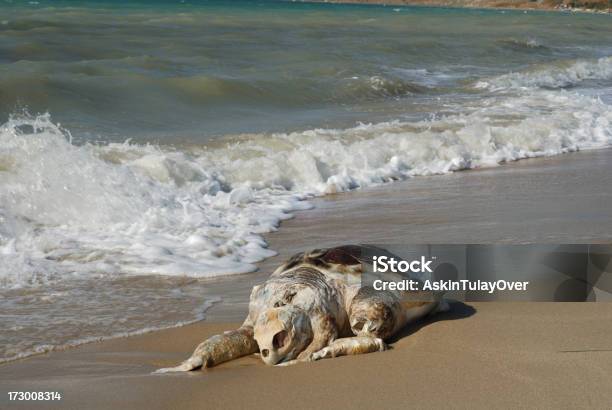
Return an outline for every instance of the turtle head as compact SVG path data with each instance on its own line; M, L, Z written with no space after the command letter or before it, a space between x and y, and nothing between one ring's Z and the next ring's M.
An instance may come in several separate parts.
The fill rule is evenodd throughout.
M305 349L312 339L313 335L309 317L303 309L290 305L284 305L284 306L271 308L264 310L259 316L256 321L254 329L254 337L258 344L262 360L268 365L274 365L286 361L295 359L299 353Z

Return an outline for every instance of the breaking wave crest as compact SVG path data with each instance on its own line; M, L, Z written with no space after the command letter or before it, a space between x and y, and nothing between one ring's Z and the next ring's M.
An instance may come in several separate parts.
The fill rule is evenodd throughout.
M69 133L53 123L49 115L12 117L0 130L0 287L26 286L77 276L100 274L148 274L210 276L251 271L254 263L273 254L260 235L273 230L295 210L309 208L307 198L421 175L442 174L464 169L496 165L508 161L607 146L612 142L612 108L596 99L564 91L539 90L519 97L494 96L469 113L416 122L396 121L362 125L347 129L317 129L292 133L244 135L203 147L176 148L133 144L73 145Z
M612 80L612 57L603 57L595 60L578 60L552 63L536 67L528 70L510 73L484 80L478 81L475 85L476 88L487 89L494 91L509 89L534 88L556 89L573 87L587 80Z

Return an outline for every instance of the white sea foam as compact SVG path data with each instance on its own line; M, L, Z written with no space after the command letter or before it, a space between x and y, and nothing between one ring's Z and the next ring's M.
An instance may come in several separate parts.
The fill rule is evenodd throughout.
M306 198L421 175L441 174L463 169L495 165L501 162L611 145L612 139L612 109L597 99L570 92L536 90L526 95L490 97L471 112L428 121L367 124L348 129L316 129L297 133L241 136L220 146L181 150L125 143L100 146L71 144L66 132L51 122L48 114L34 118L14 117L0 129L0 285L5 286L30 285L77 275L121 273L208 276L251 271L255 262L273 254L260 235L273 229L294 210L307 208Z
M5 284L30 282L58 274L108 272L209 275L251 271L253 263L273 254L257 234L274 229L278 221L288 217L286 211L300 207L299 196L287 194L274 198L274 188L261 189L248 196L249 180L227 188L224 178L209 167L206 156L197 158L178 151L163 151L155 147L124 144L113 144L102 147L72 145L62 130L51 122L46 114L33 119L13 118L3 126L0 137L4 170L1 174L2 262L0 279Z
M586 80L612 80L612 57L603 57L595 60L579 60L564 62L556 62L538 66L528 70L510 73L477 82L475 88L486 88L495 91L508 89L527 88L547 88L552 89L561 88L565 88L577 85Z

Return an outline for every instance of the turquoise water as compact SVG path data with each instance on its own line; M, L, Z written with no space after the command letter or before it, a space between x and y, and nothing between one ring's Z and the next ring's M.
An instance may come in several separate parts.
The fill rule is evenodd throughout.
M497 11L314 4L264 1L159 1L64 2L44 1L0 2L0 119L26 107L31 113L48 112L77 136L92 139L122 141L127 138L165 142L185 137L200 142L215 136L242 133L299 130L317 127L348 127L356 123L403 118L420 118L475 97L469 86L473 80L519 70L534 65L573 59L612 56L612 26L609 16L515 11Z
M201 318L206 307L218 297L207 278L254 271L258 262L274 254L261 235L274 230L296 210L310 208L309 198L410 178L490 166L520 159L612 145L612 19L605 15L337 5L251 1L184 2L140 1L88 2L0 1L0 168L0 361L96 339L174 325Z

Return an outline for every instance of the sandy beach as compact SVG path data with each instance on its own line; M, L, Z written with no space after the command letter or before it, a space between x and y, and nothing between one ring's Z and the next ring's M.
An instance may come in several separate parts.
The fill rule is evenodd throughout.
M60 403L7 403L4 392L1 403L2 408L102 408L158 409L245 408L267 409L329 407L392 408L434 408L447 407L462 408L518 407L605 408L610 404L612 361L609 340L609 324L612 319L612 304L482 303L471 306L454 305L452 313L439 316L436 320L409 330L387 352L322 361L310 364L281 368L266 367L256 357L248 357L202 372L163 376L148 374L157 367L180 361L202 338L237 325L233 324L201 324L138 337L85 346L75 350L33 359L0 367L2 390L59 391L64 396Z
M365 408L447 407L464 408L517 407L606 408L612 400L612 349L609 332L612 315L612 303L453 303L451 311L405 330L387 352L329 360L283 368L268 368L256 357L248 357L207 370L175 375L151 375L152 370L182 361L206 336L237 327L245 313L247 293L252 285L262 280L279 261L298 250L349 242L424 243L517 243L557 241L588 242L612 240L611 176L612 150L585 151L552 158L527 160L496 168L462 172L450 175L416 178L408 181L315 200L316 209L299 214L266 239L279 255L262 263L258 273L213 281L210 285L228 295L208 312L208 319L193 325L127 338L86 345L66 351L56 352L0 366L0 408L120 408L143 409L194 408L300 408L354 406ZM8 402L7 391L58 391L63 395L60 402Z

